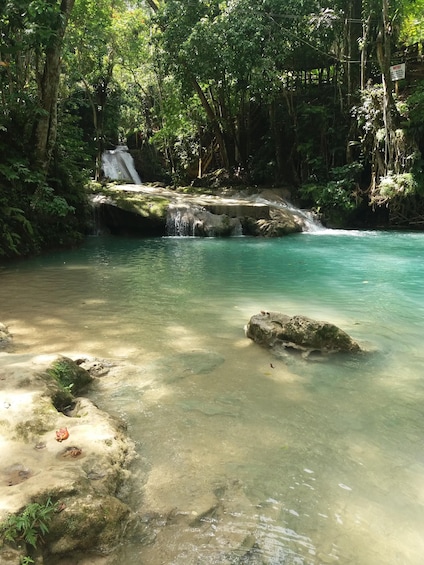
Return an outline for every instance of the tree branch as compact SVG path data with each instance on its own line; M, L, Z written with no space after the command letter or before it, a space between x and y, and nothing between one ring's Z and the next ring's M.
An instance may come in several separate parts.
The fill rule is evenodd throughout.
M147 0L147 2L151 9L156 13L158 12L159 8L155 1L153 0Z

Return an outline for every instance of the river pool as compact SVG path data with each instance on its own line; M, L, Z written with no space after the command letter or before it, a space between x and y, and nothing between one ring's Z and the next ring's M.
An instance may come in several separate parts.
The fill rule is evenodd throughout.
M92 237L79 249L52 254L0 267L0 320L10 328L18 352L85 354L112 361L118 367L102 378L90 395L99 407L124 417L139 456L132 468L133 476L124 493L144 525L137 534L123 543L116 554L125 565L297 564L384 565L422 565L424 553L424 233L407 233L322 231L269 240L240 237L225 239L175 238L143 239ZM261 309L303 315L336 323L367 349L366 355L311 361L290 355L277 358L245 337L244 326Z

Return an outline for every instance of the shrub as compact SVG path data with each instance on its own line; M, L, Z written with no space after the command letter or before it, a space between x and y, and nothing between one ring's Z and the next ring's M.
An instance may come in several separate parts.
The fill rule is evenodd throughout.
M355 162L350 164L334 168L330 172L330 179L326 184L312 183L303 185L300 189L300 194L303 199L312 201L318 212L328 217L343 219L349 212L353 211L358 202L359 195L358 191L359 183L359 177L363 169L360 163Z

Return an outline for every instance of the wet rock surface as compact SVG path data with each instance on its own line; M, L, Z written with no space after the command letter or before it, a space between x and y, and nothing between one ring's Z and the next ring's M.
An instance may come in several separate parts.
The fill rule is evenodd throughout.
M7 326L2 323L0 323L0 350L5 349L12 344L12 336L9 331L7 327Z
M153 236L166 235L212 237L224 237L238 235L249 235L267 237L276 237L309 230L307 214L288 204L284 198L285 190L266 190L259 193L251 194L247 191L238 191L234 189L222 189L213 194L202 193L193 189L174 189L145 185L113 185L91 195L91 200L97 224L93 229L98 232L110 232L114 234L127 235L133 234Z
M246 336L262 346L269 348L283 348L288 351L298 351L307 356L316 352L326 354L341 352L356 353L361 351L360 345L345 332L333 324L328 322L314 320L300 315L291 317L277 312L262 312L251 317L246 329Z
M39 557L45 564L50 559L88 549L95 554L105 554L113 550L134 520L133 511L119 499L119 490L131 474L126 469L135 455L133 443L127 438L125 423L99 410L88 398L72 395L71 390L79 395L93 379L89 373L70 359L59 356L37 356L0 353L0 423L2 450L5 456L0 462L0 523L12 514L18 515L31 503L45 504L49 500L56 505ZM19 547L0 543L0 563L20 563L19 559L29 553L23 542ZM68 402L66 410L56 405L58 396ZM65 380L58 378L57 367L64 369ZM100 366L92 363L94 369Z

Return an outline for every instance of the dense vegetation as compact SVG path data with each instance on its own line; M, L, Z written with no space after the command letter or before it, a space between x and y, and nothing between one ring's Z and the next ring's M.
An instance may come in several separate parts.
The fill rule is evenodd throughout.
M396 226L424 225L422 158L424 151L424 80L407 69L407 78L393 85L389 65L406 60L402 45L418 44L410 61L413 66L422 54L424 0L175 0L0 0L0 257L23 255L48 247L75 243L84 231L86 212L84 185L89 177L101 178L101 155L104 149L123 142L129 145L143 178L177 184L195 183L217 169L225 172L225 183L288 186L294 200L317 209L333 224L366 225L373 223Z

